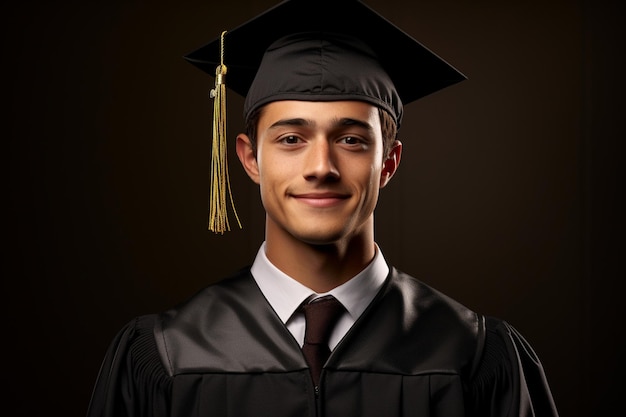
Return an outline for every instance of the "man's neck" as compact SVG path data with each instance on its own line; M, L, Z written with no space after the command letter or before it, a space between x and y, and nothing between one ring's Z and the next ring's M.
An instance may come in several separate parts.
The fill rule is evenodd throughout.
M312 244L301 241L290 235L283 233L273 233L268 230L266 234L266 255L271 262L284 273L316 292L320 293L327 292L344 283L359 273L371 262L375 255L375 245L372 232L328 244Z

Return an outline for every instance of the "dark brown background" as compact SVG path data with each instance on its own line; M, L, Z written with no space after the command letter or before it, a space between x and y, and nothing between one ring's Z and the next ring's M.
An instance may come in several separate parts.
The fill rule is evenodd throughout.
M185 62L181 56L275 3L271 0L190 1L66 1L34 1L2 6L2 139L8 146L6 243L3 271L3 344L4 416L83 416L104 350L117 330L134 315L164 310L207 284L252 261L263 235L263 216L256 189L235 161L232 165L233 189L245 229L220 237L205 231L209 164L210 103L206 97L213 80ZM624 205L620 202L624 153L624 69L623 17L617 1L431 1L367 0L369 4L469 76L469 80L408 106L401 137L406 147L398 176L383 193L377 214L377 239L391 263L440 289L477 311L506 318L528 338L542 359L562 416L606 415L624 394L624 318L621 289L624 275ZM230 94L230 137L241 129L241 98Z

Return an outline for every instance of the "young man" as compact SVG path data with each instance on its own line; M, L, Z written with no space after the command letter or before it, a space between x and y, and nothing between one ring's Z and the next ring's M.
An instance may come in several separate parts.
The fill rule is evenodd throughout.
M405 104L464 78L456 71L361 3L349 0L334 2L331 13L326 2L293 0L281 4L225 36L230 63L219 63L220 40L189 55L189 60L210 71L227 64L230 87L246 96L247 133L238 135L235 149L245 171L258 186L266 213L266 237L252 266L204 290L169 312L135 318L116 336L106 357L90 404L90 416L557 416L540 362L520 334L504 321L479 315L426 285L388 265L374 239L374 211L380 190L392 179L400 162L403 147L396 137ZM416 69L403 63L416 55Z

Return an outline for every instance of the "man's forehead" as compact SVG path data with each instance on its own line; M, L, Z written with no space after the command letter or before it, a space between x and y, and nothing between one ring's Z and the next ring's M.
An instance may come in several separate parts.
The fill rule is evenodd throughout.
M319 127L330 127L351 126L377 130L380 129L379 109L372 104L360 101L307 101L283 100L269 103L264 106L260 114L259 129L273 129L288 126Z

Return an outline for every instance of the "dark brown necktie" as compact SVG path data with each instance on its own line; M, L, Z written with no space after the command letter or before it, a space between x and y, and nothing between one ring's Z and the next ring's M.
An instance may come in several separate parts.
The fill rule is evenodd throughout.
M304 343L302 349L304 355L310 369L314 384L318 385L322 368L331 353L328 344L332 331L340 316L345 310L341 303L332 296L325 296L302 306L304 312L306 323Z

